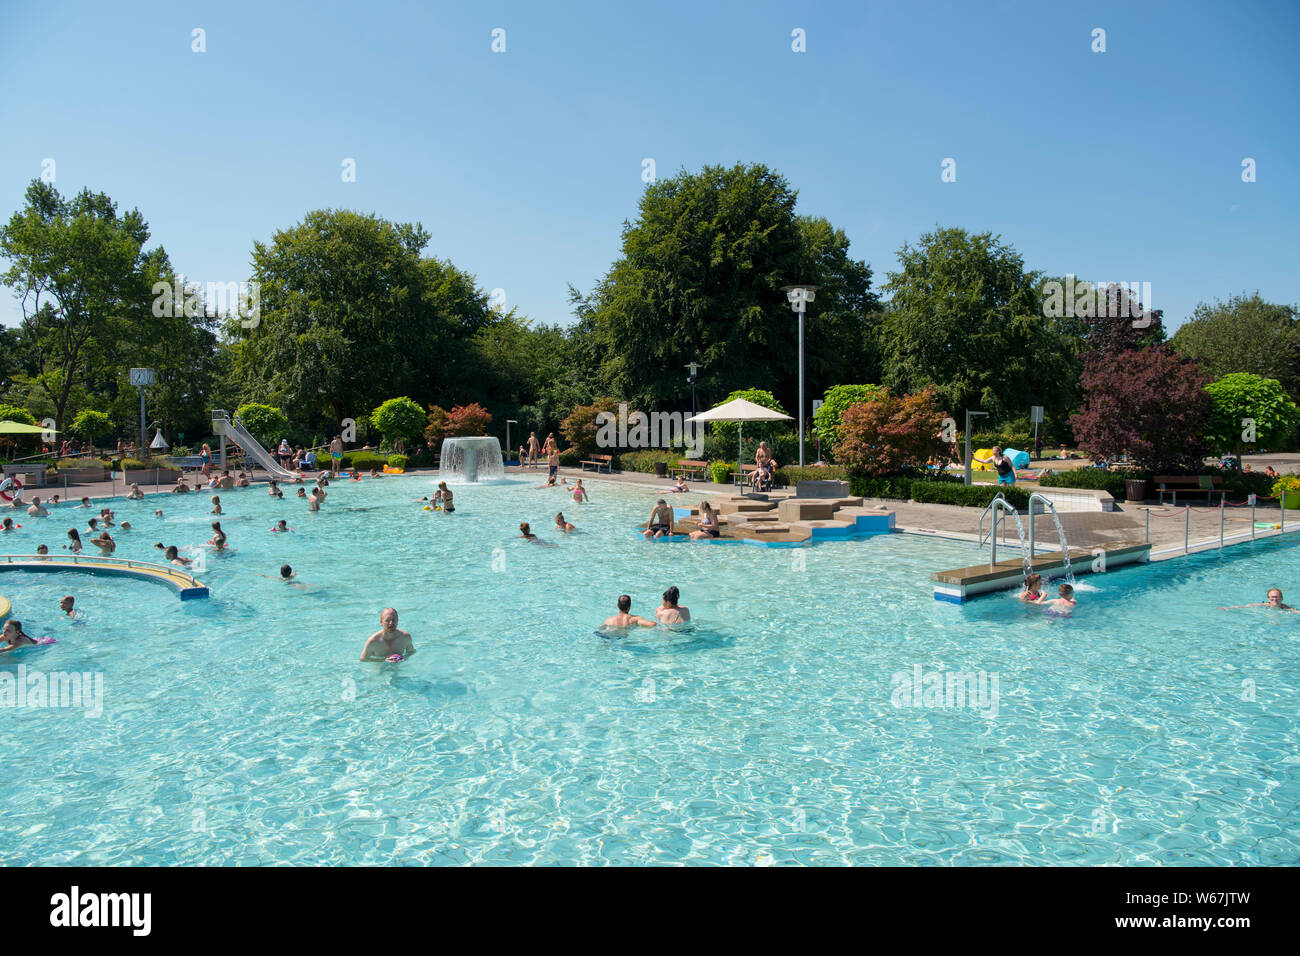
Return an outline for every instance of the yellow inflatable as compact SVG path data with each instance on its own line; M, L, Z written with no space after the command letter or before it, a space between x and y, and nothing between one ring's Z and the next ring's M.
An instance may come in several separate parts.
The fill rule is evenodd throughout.
M980 462L978 459L985 458L991 458L993 454L993 448L977 449L973 454L972 469L980 471L991 471L995 468L990 464Z
M383 474L404 474L404 468L395 468L385 464L383 467Z

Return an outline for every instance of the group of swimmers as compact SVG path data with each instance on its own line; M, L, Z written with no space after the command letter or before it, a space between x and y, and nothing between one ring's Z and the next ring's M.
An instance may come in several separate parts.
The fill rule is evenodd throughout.
M23 624L20 620L11 618L5 621L0 637L0 654L10 653L23 647L44 644L53 643L52 638L33 638L25 632ZM71 595L66 595L59 601L59 608L66 618L76 620L79 616L75 606L75 598Z
M1077 601L1074 597L1074 587L1068 583L1062 583L1058 588L1058 598L1050 599L1044 594L1042 577L1037 573L1031 573L1026 576L1024 589L1019 598L1023 603L1039 605L1045 607L1049 613L1062 616L1067 615L1077 606Z
M626 594L620 595L617 601L618 613L605 621L604 626L608 628L654 627L660 624L669 625L677 625L691 622L690 608L680 605L680 590L675 586L671 586L662 594L662 604L655 612L656 621L652 621L630 613L632 598Z

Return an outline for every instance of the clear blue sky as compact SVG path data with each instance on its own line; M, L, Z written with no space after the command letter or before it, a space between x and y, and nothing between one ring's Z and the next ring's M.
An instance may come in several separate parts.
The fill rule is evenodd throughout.
M179 270L199 282L247 279L251 244L295 223L311 208L344 207L423 224L433 236L426 252L449 259L538 321L569 323L566 283L587 291L618 255L620 224L636 214L643 158L654 158L660 177L714 163L763 162L784 174L799 192L799 211L827 217L847 234L882 284L900 245L939 224L998 233L1021 252L1029 268L1099 280L1151 282L1152 304L1178 325L1198 302L1256 289L1272 301L1300 302L1300 129L1299 2L946 3L606 2L20 3L4 0L0 20L0 214L8 219L49 157L65 195L88 186L142 212ZM20 314L7 290L0 300L0 320L11 325ZM1258 182L1241 182L1242 158L1256 159ZM957 183L940 182L941 160L957 162ZM340 181L344 157L357 160L357 182ZM491 52L493 28L506 30L506 53ZM807 53L791 52L794 28L806 30ZM1093 54L1091 32L1105 28L1107 52ZM195 27L206 30L206 53L190 51Z

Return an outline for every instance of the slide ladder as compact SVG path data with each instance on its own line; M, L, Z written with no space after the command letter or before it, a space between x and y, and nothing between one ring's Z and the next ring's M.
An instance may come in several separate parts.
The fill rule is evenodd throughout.
M296 473L284 469L278 463L242 425L237 418L233 420L225 410L213 410L213 433L228 438L240 447L248 457L252 459L272 477L277 480L289 480L299 477Z

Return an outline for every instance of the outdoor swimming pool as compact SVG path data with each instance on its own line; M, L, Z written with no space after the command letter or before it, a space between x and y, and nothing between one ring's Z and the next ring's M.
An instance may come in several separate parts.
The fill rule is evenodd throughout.
M801 549L644 542L630 528L647 517L657 493L590 480L590 506L528 482L458 488L456 515L419 511L435 480L417 476L333 485L322 514L310 515L302 501L273 502L262 488L222 493L232 554L208 557L211 600L183 602L159 585L78 574L0 573L0 588L31 635L53 634L58 644L0 663L0 670L103 672L104 714L93 719L74 709L2 709L7 729L0 795L0 862L11 864L521 863L1292 864L1300 863L1300 616L1260 610L1216 611L1216 606L1262 600L1267 585L1300 590L1300 549L1271 543L1081 579L1081 606L1072 619L1055 620L1001 595L958 606L933 601L928 572L976 561L974 545L895 534ZM208 494L115 504L137 530L118 535L120 556L156 559L153 543L197 544L209 537ZM649 629L612 641L594 631L625 590L646 616L673 583L698 622L692 634ZM973 706L911 706L898 688L920 674L972 674L985 692ZM387 604L396 606L419 651L403 665L358 663L361 646ZM4 552L29 552L95 513L65 507L5 537ZM86 621L58 620L57 600L74 593ZM298 568L303 591L274 580L283 560ZM555 547L532 546L515 537L522 519ZM550 527L559 508L581 529L567 538ZM290 536L267 533L280 516L297 530Z

